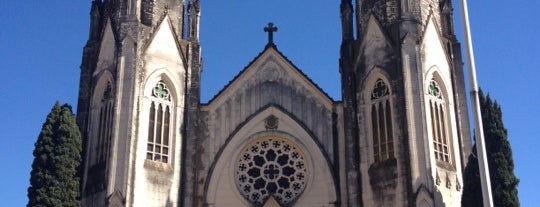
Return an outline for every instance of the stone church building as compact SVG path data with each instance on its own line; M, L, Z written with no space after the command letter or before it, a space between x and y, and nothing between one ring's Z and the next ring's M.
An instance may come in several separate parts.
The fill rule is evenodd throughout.
M333 100L286 57L286 51L279 51L271 38L277 28L270 24L264 29L270 35L265 49L209 102L200 102L202 58L199 36L200 4L197 0L94 0L91 6L89 39L83 51L77 117L84 141L84 168L81 186L83 206L128 206L155 207L192 206L380 206L384 207L403 206L459 206L463 183L462 172L471 148L471 143L460 46L454 33L452 2L447 0L340 0L340 11L342 40L339 64L335 69L341 78L342 101Z

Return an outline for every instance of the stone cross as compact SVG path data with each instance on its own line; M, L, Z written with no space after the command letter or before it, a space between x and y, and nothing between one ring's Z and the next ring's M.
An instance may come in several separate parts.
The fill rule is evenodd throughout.
M273 45L274 44L273 41L273 32L277 32L278 28L273 26L275 25L271 22L267 24L269 25L263 29L265 30L263 31L268 32L268 43L269 45Z

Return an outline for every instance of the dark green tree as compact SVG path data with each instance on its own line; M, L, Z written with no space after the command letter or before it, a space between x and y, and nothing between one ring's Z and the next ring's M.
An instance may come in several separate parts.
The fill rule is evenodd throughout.
M514 165L511 147L507 137L507 131L503 125L502 116L502 111L500 106L496 101L492 101L489 95L486 97L481 90L479 96L483 125L483 130L485 139L488 162L490 174L491 186L493 197L493 205L499 207L515 207L520 206L518 197L517 186L519 181L514 174ZM462 199L462 207L473 206L482 206L481 188L480 181L478 163L476 156L476 149L469 157L469 161L464 172L464 187Z
M55 207L59 206L66 207L76 207L80 206L80 196L78 172L81 161L81 138L80 133L70 106L65 104L61 106L57 101L46 119L35 145L30 182L30 186L28 189L28 195L29 201L27 206L32 207Z
M464 170L463 178L464 182L463 192L462 197L462 207L479 207L483 206L482 192L479 174L479 168L478 161L476 153L476 144L473 147L473 152L469 155L468 159L468 163Z

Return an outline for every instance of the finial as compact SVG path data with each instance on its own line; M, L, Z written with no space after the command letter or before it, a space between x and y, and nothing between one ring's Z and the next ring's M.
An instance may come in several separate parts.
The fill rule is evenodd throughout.
M273 26L275 25L271 22L267 24L269 25L263 29L265 30L263 31L268 32L268 42L267 46L274 46L273 39L273 32L277 32L278 28Z

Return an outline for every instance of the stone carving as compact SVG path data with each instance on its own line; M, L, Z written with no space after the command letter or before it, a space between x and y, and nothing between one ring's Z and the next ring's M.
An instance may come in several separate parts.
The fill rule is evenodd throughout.
M435 178L436 185L440 185L441 181L441 180L439 176L438 171L436 171L436 180Z
M458 176L456 176L456 189L458 192L461 191L462 186L461 185L459 181Z
M451 179L449 177L447 172L446 177L446 187L449 189L451 189L452 185Z
M265 121L265 128L268 130L274 130L278 128L279 121L277 117L273 115L271 115L267 117Z

